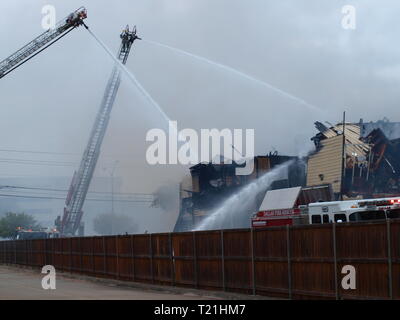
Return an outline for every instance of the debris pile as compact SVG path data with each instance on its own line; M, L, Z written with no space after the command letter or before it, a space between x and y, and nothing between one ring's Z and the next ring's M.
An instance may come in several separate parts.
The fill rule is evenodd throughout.
M333 190L337 199L344 198L374 198L395 196L400 193L400 123L394 122L385 119L375 122L365 123L361 120L357 123L342 123L328 127L318 121L314 124L320 132L311 139L316 147L315 153L310 156L308 162L307 185L316 185L326 183L332 184Z
M191 179L181 184L181 204L179 217L174 230L176 232L190 230L213 212L227 199L238 192L238 190L256 180L275 167L291 160L296 160L296 165L291 166L277 179L272 182L270 189L278 189L305 185L305 164L300 161L297 157L279 155L275 152L265 156L256 156L254 159L254 172L250 175L236 175L236 169L239 165L236 162L215 164L213 163L200 163L190 168ZM266 189L253 196L255 200L249 207L245 209L240 221L234 221L235 226L250 227L250 217L252 213L257 211L260 204L267 190Z

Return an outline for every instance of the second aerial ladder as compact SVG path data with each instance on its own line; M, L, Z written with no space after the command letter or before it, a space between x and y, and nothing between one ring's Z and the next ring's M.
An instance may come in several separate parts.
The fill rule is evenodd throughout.
M66 201L62 220L56 222L59 226L61 234L69 236L74 235L80 227L83 213L82 209L96 165L98 159L100 154L100 149L107 127L110 118L110 114L118 91L121 79L121 70L119 64L115 64L113 71L106 87L103 99L94 124L91 132L90 137L78 170L74 174ZM117 58L122 64L126 64L133 43L136 39L140 39L136 34L136 27L130 32L128 25L121 35L122 42L118 53Z

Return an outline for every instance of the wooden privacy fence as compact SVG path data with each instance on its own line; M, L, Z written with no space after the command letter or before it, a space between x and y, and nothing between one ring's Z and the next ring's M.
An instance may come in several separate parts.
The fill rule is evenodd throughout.
M0 263L41 267L45 265L52 265L59 271L130 281L213 290L220 290L295 299L400 299L400 220L374 223L329 224L272 228L266 229L248 229L156 234L83 237L37 240L0 241ZM344 265L353 265L356 271L356 289L345 290L341 283L346 274L341 274Z

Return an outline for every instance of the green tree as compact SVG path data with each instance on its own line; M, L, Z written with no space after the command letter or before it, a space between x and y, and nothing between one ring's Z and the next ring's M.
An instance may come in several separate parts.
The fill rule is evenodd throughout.
M18 227L34 229L40 228L40 226L33 216L23 213L17 213L7 212L4 216L0 218L0 238L10 238L14 236L16 231Z

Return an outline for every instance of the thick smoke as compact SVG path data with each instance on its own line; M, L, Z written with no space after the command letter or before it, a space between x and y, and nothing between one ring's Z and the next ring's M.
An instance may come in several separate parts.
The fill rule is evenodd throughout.
M157 189L154 193L154 201L153 206L160 207L163 211L168 212L177 212L179 209L179 190L177 185L172 183L171 184L162 186Z
M138 226L133 217L127 215L123 215L107 213L96 216L93 222L93 226L94 230L97 234L104 235L120 234L124 234L128 233L129 234L134 233L138 231Z

